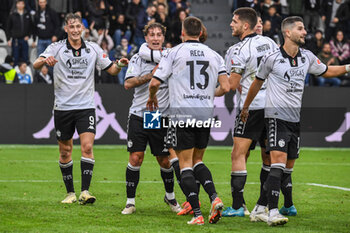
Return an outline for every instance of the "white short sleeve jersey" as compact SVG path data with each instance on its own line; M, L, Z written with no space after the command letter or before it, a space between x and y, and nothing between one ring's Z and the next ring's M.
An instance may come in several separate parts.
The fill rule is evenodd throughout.
M274 51L266 55L262 60L257 73L257 78L265 80L267 78L266 102L265 111L265 118L277 118L285 121L294 122L300 122L300 112L302 101L302 97L304 89L305 78L308 73L319 76L327 71L327 66L320 61L313 53L305 49L300 49L294 58L290 57L284 50L282 46L281 48Z
M258 66L263 56L267 53L272 51L279 46L271 39L264 36L258 35L254 33L247 36L241 41L231 47L227 52L225 58L226 70L229 75L234 72L235 73L241 74L240 84L242 88L242 91L239 96L239 108L242 109L243 105L248 93L250 87L255 78ZM251 110L263 109L265 105L265 97L266 85L264 84L251 104L250 107Z
M126 74L125 79L126 80L130 78L141 76L151 73L154 68L157 64L157 63L145 60L141 58L139 54L135 54L130 60ZM146 105L149 97L149 82L147 82L135 88L133 101L128 114L133 114L143 118L143 113L146 109ZM168 81L161 84L157 93L159 110L162 114L166 114L169 106Z
M197 41L187 41L171 49L170 52L161 59L159 66L154 75L154 78L156 78L162 82L166 82L168 79L169 87L170 111L171 115L177 115L176 119L193 118L204 120L212 117L214 96L219 74L226 74L225 66L223 58L217 53L205 45Z
M71 46L67 39L49 45L47 48L40 56L46 58L52 55L58 61L54 67L53 75L54 77L54 91L55 95L54 110L71 110L95 108L94 97L94 92L95 88L94 85L95 67L97 66L104 70L109 68L113 63L98 45L93 42L82 41L82 45L80 49L76 50Z

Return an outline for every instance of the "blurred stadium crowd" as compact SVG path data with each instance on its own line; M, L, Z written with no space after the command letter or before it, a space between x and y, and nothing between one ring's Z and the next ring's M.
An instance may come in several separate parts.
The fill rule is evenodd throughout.
M85 29L83 33L83 39L97 42L113 61L125 57L129 59L137 52L140 45L145 42L142 30L149 21L159 22L167 28L165 47L173 47L181 42L181 28L182 22L191 12L190 2L186 0L0 0L0 83L21 83L25 84L40 83L52 84L52 69L47 67L34 73L31 67L32 63L46 48L51 43L65 38L64 25L64 15L69 12L80 12L83 18ZM298 15L303 17L308 34L305 47L318 56L321 61L328 65L345 64L350 63L350 48L349 44L350 32L350 0L227 0L210 0L215 3L232 5L232 11L239 7L247 6L253 8L260 13L263 21L263 34L275 40L277 44L283 43L280 28L282 20L286 17L292 15ZM343 77L337 77L330 79L309 76L306 80L306 85L325 86L350 86ZM96 83L109 83L122 84L126 71L125 67L116 78L110 78L106 72L96 69ZM228 24L226 30L231 30Z

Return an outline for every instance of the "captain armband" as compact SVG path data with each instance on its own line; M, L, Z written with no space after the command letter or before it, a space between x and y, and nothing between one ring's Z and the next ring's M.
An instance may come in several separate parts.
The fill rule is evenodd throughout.
M241 75L243 73L244 69L235 67L232 67L231 69L231 73L236 73Z

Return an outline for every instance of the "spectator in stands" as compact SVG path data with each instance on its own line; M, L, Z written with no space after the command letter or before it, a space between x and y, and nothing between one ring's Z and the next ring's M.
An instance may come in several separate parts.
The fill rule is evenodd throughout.
M121 40L123 37L130 41L132 33L131 32L130 27L125 21L125 16L124 14L120 14L117 16L117 20L113 21L111 21L110 28L110 32L113 37L115 45L115 46L120 45L121 41Z
M27 72L26 74L27 68L27 64L24 62L19 62L18 69L19 67L19 72L17 74L19 82L19 84L32 84L33 82L32 78Z
M173 21L172 28L171 26L172 36L172 44L175 46L181 43L182 43L181 33L182 31L182 24L185 18L188 16L185 9L181 8L182 9L179 9L176 16Z
M335 21L338 21L337 26L337 28L343 31L346 38L350 38L350 0L345 0L339 7L336 14L335 19Z
M16 8L10 15L8 19L7 26L7 32L8 32L7 36L8 44L12 49L12 55L14 58L14 64L17 65L20 59L26 62L29 62L28 55L28 51L29 49L28 44L28 40L32 33L33 29L31 18L29 14L25 9L25 4L24 0L16 0Z
M189 14L189 10L187 5L185 1L179 0L171 0L171 1L167 3L169 3L169 14L171 18L176 19L177 15L177 13L180 9L184 9L185 10L187 15Z
M107 55L108 53L109 55L110 49L111 51L114 46L114 44L113 40L109 34L109 30L105 28L100 28L98 31L98 38L97 43Z
M331 51L331 47L329 43L324 43L322 51L316 56L320 59L322 63L326 64L327 66L334 65L339 65L338 59L332 55ZM321 76L317 78L319 87L320 86L325 86L326 84L330 84L328 85L339 87L341 83L341 81L338 77L330 78L325 78Z
M99 37L99 35L97 31L94 27L95 26L95 22L94 21L92 22L91 23L89 28L85 28L82 34L82 38L87 41L90 41L97 42L97 41Z
M127 38L122 38L121 43L120 45L117 45L115 49L111 51L111 54L110 59L113 60L119 60L122 58L127 58L130 60L132 56L136 53L138 48L134 45L133 44L129 44L129 40L128 42ZM118 78L119 84L123 85L124 84L124 80L127 69L127 67L123 67L119 74L118 73Z
M349 44L344 36L343 31L339 30L338 30L334 39L331 40L330 43L332 55L338 58L339 62L341 65L349 63L350 53L350 49Z
M305 47L315 54L319 54L321 52L324 42L324 37L322 31L318 30L316 30L313 36L311 33L309 38L309 36L307 36L306 43Z
M287 0L287 1L289 8L289 15L298 16L303 17L305 8L304 5L304 0Z
M45 65L41 68L40 72L37 72L35 78L35 82L38 83L52 84L53 83L52 76L50 75L48 67Z
M60 24L59 19L57 13L47 5L47 1L45 0L38 0L39 9L36 13L34 17L34 25L35 31L34 36L35 34L38 38L37 47L37 53L38 57L41 53L43 53L47 46L51 44L52 42L56 42L57 40L58 28L59 30ZM34 41L33 43L33 47L37 46L36 45Z
M321 28L320 24L321 20L319 12L320 10L321 4L321 0L305 0L305 6L304 23L306 30L310 33L312 33Z
M0 0L0 28L2 28L5 32L6 34L7 26L7 22L11 8L12 7L11 4L12 1L6 0Z
M89 14L90 18L90 21L95 21L96 26L99 27L106 27L106 21L108 17L109 11L109 5L107 1L108 0L89 0L88 3L87 7Z
M161 3L159 3L157 7L157 13L155 17L156 21L164 26L168 29L169 29L171 25L171 21L169 17L168 18L168 13L165 4ZM171 37L171 35L170 30L167 30L166 33L165 37L165 41L170 41Z
M144 6L141 4L140 0L132 0L132 1L128 6L125 14L126 18L126 20L131 26L133 31L135 30L136 26L137 17L139 14L139 12L145 11Z
M341 4L342 4L343 0L323 0L321 8L321 16L322 20L325 24L326 29L325 30L325 38L328 42L335 33L337 24L339 20L335 17L338 9Z
M0 82L2 82L8 84L18 83L18 77L16 72L14 68L14 59L9 55L7 56L6 57L4 63L0 65Z
M146 10L146 12L142 11L141 10L137 16L136 25L136 27L134 33L134 44L139 48L145 41L144 35L143 32L144 26L149 22L155 22L155 18L156 8L154 5L149 5Z
M89 24L86 18L84 18L84 16L81 11L77 11L74 13L78 15L82 18L82 22L85 28L89 28Z
M281 27L282 17L278 14L275 6L271 6L268 10L267 15L264 15L262 18L263 21L269 20L271 23L271 30L275 36L276 35L277 35L280 30Z

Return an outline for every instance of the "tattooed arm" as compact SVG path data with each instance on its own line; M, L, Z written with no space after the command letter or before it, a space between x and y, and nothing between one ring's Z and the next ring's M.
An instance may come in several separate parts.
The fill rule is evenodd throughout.
M141 85L145 83L150 81L151 80L153 76L152 73L149 73L142 76L138 76L126 79L124 83L124 88L127 90L131 88L133 88Z

